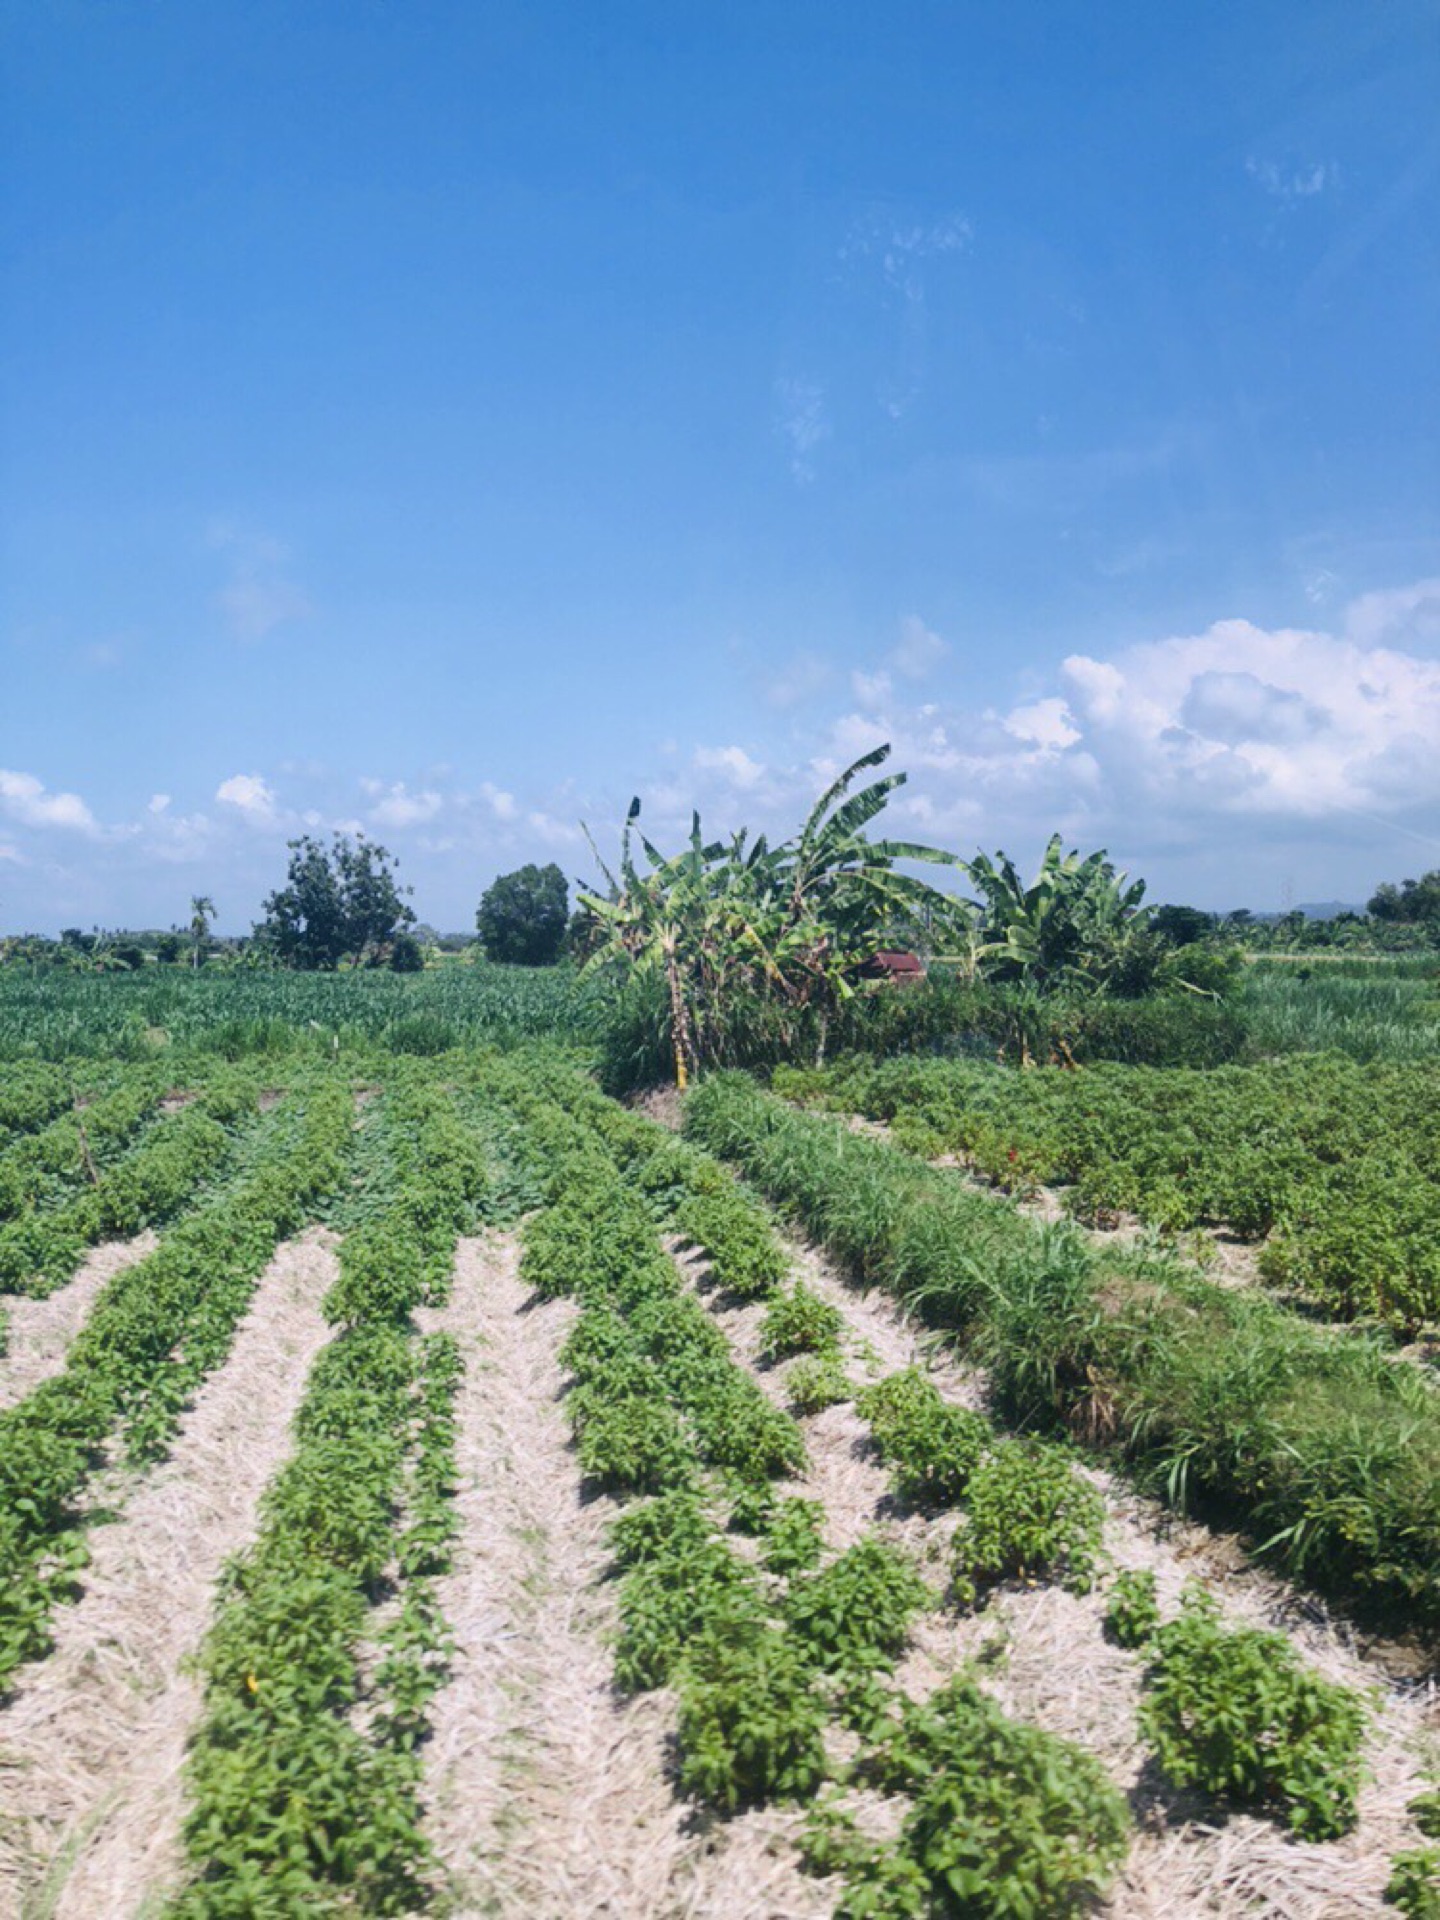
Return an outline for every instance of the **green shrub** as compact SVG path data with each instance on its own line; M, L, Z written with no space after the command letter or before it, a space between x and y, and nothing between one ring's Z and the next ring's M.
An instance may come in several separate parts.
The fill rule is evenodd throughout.
M789 1262L763 1212L726 1180L718 1192L688 1192L675 1210L676 1229L708 1254L712 1275L721 1287L744 1299L757 1299L769 1297L785 1278Z
M1013 1722L970 1682L957 1678L920 1706L907 1703L896 1731L862 1762L862 1770L884 1788L916 1796L900 1837L899 1852L920 1870L931 1900L927 1908L897 1908L971 1920L1018 1920L1018 1916L1057 1916L1086 1911L1123 1858L1130 1833L1124 1799L1093 1757L1036 1727ZM863 1904L855 1893L839 1912L878 1915L892 1909Z
M967 1518L955 1537L955 1584L958 1598L972 1605L983 1589L1008 1579L1053 1580L1075 1591L1088 1591L1093 1584L1103 1536L1104 1502L1096 1489L1081 1477L1061 1450L1036 1441L1004 1441L976 1468L969 1485Z
M852 1398L853 1390L841 1363L833 1356L807 1355L796 1361L786 1377L786 1390L791 1403L801 1414L811 1415Z
M758 1576L719 1539L698 1544L677 1542L673 1549L658 1551L626 1573L620 1588L621 1633L615 1656L615 1682L624 1691L642 1691L667 1684L691 1647L707 1632L745 1633L764 1624L766 1610Z
M759 1341L761 1356L775 1361L799 1353L820 1354L836 1351L845 1326L844 1315L833 1305L824 1301L802 1283L797 1282L789 1292L779 1295L767 1311L761 1324Z
M1122 1647L1133 1650L1149 1645L1160 1624L1155 1575L1148 1571L1123 1571L1118 1573L1111 1587L1106 1608L1106 1631L1109 1638Z
M790 1496L775 1503L761 1532L763 1562L769 1572L785 1577L814 1568L823 1556L825 1510L821 1502Z
M597 1402L587 1413L578 1436L577 1453L582 1473L603 1489L619 1492L658 1492L688 1483L694 1472L680 1421L666 1401L639 1395Z
M1365 1715L1358 1695L1303 1668L1290 1642L1280 1633L1222 1627L1213 1601L1199 1589L1190 1590L1178 1620L1160 1628L1154 1639L1155 1662L1147 1677L1140 1722L1165 1774L1179 1786L1195 1787L1223 1801L1278 1813L1298 1835L1314 1840L1333 1839L1354 1826Z
M1430 1846L1405 1851L1395 1856L1384 1896L1386 1903L1395 1906L1411 1920L1440 1920L1440 1847Z
M828 1672L861 1673L889 1668L906 1644L911 1617L932 1602L933 1595L913 1567L896 1550L869 1536L847 1550L820 1571L794 1581L784 1603L784 1616L816 1666Z
M857 1396L857 1409L868 1422L882 1459L892 1467L892 1483L898 1496L911 1504L934 1507L954 1506L965 1494L973 1474L993 1437L989 1423L975 1411L944 1402L931 1382L913 1368L880 1381Z
M825 1777L825 1705L814 1690L813 1675L785 1633L759 1625L734 1633L716 1627L688 1649L681 1676L677 1736L680 1790L725 1813L778 1800L805 1800L815 1793Z

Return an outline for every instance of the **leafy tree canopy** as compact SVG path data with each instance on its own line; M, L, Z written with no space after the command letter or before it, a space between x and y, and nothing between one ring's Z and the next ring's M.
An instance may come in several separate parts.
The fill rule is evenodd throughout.
M334 970L344 959L358 965L382 963L395 936L416 918L395 881L395 859L384 847L363 837L336 834L328 851L320 840L307 835L288 843L291 855L286 883L264 902L264 919L255 927L255 936L282 964L304 970Z
M531 864L496 879L483 895L477 913L477 930L487 957L493 961L527 965L552 965L559 959L567 928L567 882L560 868L552 863L542 868Z
M1440 922L1440 868L1426 873L1418 879L1406 878L1398 887L1392 883L1383 883L1368 903L1368 912L1377 919L1401 923Z

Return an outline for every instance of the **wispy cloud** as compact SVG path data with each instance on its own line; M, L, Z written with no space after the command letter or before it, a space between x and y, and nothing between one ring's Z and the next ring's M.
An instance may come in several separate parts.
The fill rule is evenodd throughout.
M792 477L798 485L805 486L813 482L816 472L814 455L832 433L823 384L808 377L782 377L775 382L777 429L789 446L789 464Z
M1336 186L1339 180L1339 169L1334 162L1310 161L1297 164L1251 154L1245 161L1245 171L1270 198L1286 208L1315 197Z
M231 637L242 643L257 643L280 627L306 618L314 611L310 598L288 574L289 550L273 537L237 526L229 521L212 522L206 543L224 558L229 576L214 597Z

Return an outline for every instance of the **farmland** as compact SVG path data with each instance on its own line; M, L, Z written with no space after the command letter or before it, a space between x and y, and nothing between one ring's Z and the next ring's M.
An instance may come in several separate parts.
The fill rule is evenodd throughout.
M1333 1915L1436 1910L1439 1739L1429 1682L1440 1615L1440 1411L1428 1338L1437 1314L1440 1141L1428 979L1250 982L1249 1031L1291 1029L1218 1065L1016 1070L969 1046L850 1054L827 1067L703 1073L691 1094L626 1104L600 1091L605 1007L570 974L473 967L428 976L0 977L0 1910L18 1915L532 1914L537 1915Z

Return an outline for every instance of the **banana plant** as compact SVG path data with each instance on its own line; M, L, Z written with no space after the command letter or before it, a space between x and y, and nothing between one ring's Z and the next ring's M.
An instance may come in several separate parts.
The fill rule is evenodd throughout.
M589 967L618 963L638 973L656 973L664 980L677 1083L683 1086L698 1067L721 1057L736 1007L747 995L765 998L793 1011L818 1008L822 1031L830 1009L856 991L855 974L893 926L927 915L946 924L957 908L951 896L896 868L897 860L963 867L957 856L902 840L868 840L865 831L907 776L893 772L852 792L860 775L884 763L891 749L886 744L859 758L825 789L795 838L778 843L740 831L729 841L706 842L696 813L687 846L674 856L664 856L637 830L641 802L633 799L622 832L618 874L596 856L609 893L580 895L606 934ZM641 870L634 853L637 838L649 870Z
M981 898L985 940L979 952L983 969L995 977L1018 979L1045 989L1064 983L1100 988L1122 958L1127 942L1144 926L1149 910L1142 907L1145 883L1116 872L1103 849L1082 859L1077 850L1064 854L1060 834L1050 839L1034 881L1026 887L1009 857L1000 851L993 860L981 852L966 868Z

